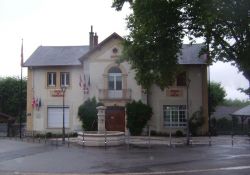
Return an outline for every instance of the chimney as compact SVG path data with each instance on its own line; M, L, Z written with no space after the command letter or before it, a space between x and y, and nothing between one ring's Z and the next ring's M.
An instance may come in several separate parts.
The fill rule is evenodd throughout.
M92 50L94 46L94 36L93 27L91 24L91 32L89 32L89 50Z
M97 33L95 33L94 38L94 43L93 44L95 48L98 44L98 37Z

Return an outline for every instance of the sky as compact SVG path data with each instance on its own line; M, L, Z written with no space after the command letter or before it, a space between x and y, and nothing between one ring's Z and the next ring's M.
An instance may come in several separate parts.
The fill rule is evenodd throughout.
M98 34L100 42L114 32L115 32L122 36L126 36L129 32L126 28L126 16L131 12L127 4L120 13L111 8L112 0L0 0L0 77L13 76L20 76L21 69L20 66L21 44L23 38L23 48L24 62L34 52L36 48L42 45L45 46L54 46L67 45L71 46L76 45L88 45L90 26L93 25L94 31ZM237 90L239 88L246 88L250 85L248 82L236 68L230 65L230 63L223 63L219 62L210 67L210 80L218 82L225 88L227 94L226 98L231 99L235 99L248 100L247 96ZM27 69L23 67L23 75L27 76Z

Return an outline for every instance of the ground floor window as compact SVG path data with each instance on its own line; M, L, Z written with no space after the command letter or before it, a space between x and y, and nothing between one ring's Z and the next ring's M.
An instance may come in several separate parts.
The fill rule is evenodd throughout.
M48 128L62 128L63 126L63 107L48 107ZM69 107L64 107L64 118L65 118L64 122L65 128L69 128Z
M164 105L163 108L164 123L164 127L170 127L168 126L178 127L182 127L186 126L186 105Z

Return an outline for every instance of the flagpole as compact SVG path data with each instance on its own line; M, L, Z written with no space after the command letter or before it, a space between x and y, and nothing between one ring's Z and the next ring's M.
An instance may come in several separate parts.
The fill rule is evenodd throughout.
M23 59L23 39L22 39L21 54L21 74L20 89L20 109L19 124L19 134L21 140L22 137L22 73Z

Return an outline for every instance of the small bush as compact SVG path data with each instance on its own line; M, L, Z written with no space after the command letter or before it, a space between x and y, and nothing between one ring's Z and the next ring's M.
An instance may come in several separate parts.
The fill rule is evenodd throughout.
M52 137L52 133L51 132L47 132L46 134L46 138L51 138Z
M127 127L132 135L140 135L143 129L146 125L148 121L151 118L152 114L152 108L148 105L144 104L140 101L136 102L137 101L132 101L131 103L127 103L126 105L127 115Z
M175 134L176 137L183 137L184 135L182 131L178 130L177 130Z
M95 98L94 98L86 100L80 107L79 105L78 112L78 116L80 120L82 123L82 127L87 131L96 131L97 129L97 119L98 119L97 115L97 111L96 107L100 105L101 105L101 103L97 103Z

